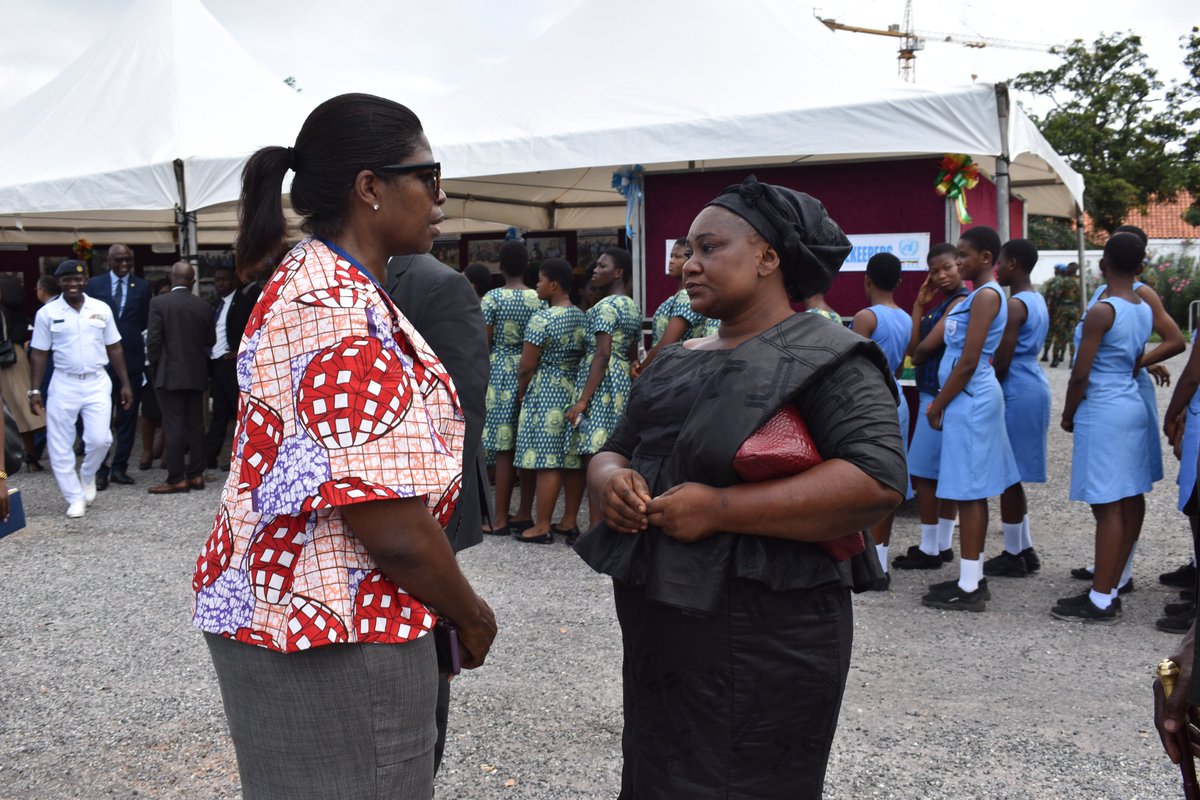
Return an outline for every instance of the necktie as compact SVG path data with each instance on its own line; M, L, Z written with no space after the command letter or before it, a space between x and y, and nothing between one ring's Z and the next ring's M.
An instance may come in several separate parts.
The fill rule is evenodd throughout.
M114 305L115 303L118 318L122 315L124 299L124 278L120 276L117 280L114 298Z

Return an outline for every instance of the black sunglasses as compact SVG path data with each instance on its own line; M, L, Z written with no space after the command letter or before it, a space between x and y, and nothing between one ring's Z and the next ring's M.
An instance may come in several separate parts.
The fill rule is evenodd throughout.
M430 177L424 179L436 199L440 193L441 173L441 162L426 162L428 163L386 165L372 169L375 173L394 174L407 174L425 171L430 172Z

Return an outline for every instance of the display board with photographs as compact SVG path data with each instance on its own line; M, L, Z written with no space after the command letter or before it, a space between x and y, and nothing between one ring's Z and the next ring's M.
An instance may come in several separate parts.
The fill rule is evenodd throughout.
M623 246L623 237L620 231L609 229L580 232L577 236L577 250L578 270L585 271L590 270L605 249Z
M215 294L214 278L217 268L235 269L235 255L232 249L225 250L198 250L195 264L197 276L198 294L203 297ZM145 277L151 281L157 279L149 277L151 268L147 267L145 271ZM170 268L166 266L164 276L169 275Z
M451 240L436 240L433 245L431 252L432 255L441 262L456 269L461 271L463 266L460 262L460 241L456 238Z

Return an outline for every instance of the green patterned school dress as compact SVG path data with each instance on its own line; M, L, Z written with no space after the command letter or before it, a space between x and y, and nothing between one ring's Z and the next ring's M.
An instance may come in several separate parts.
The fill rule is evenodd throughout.
M490 372L486 398L486 415L482 435L482 447L488 451L509 451L515 448L518 408L518 366L523 347L525 329L532 314L546 306L532 289L521 290L504 288L490 290L484 297L481 306L485 323L492 328L492 347L490 359Z
M583 355L586 320L584 313L575 306L545 308L534 313L526 327L524 340L541 348L540 358L521 405L516 443L516 464L521 469L574 469L580 466L579 457L573 454L572 430L566 419L566 412L575 401L576 395L574 386L579 362Z
M686 290L680 289L677 293L663 302L656 311L652 320L652 346L658 343L665 333L672 317L681 317L690 325L680 341L701 337L708 335L710 324L712 328L716 327L715 321L710 321L707 317L692 310Z
M640 332L641 315L636 303L627 295L614 295L602 299L587 312L587 335L585 341L586 352L578 370L575 386L575 397L580 398L587 381L596 349L596 333L607 333L612 337L611 351L605 373L591 398L588 408L581 417L577 431L577 454L592 455L603 447L625 408L631 386L630 362L628 355L630 347Z
M806 313L811 313L825 318L840 325L842 322L841 317L835 312L824 309L816 308L806 309Z

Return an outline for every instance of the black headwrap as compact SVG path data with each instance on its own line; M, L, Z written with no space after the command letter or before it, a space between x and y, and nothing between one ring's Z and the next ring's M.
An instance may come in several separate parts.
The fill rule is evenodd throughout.
M839 226L828 214L820 201L807 194L785 187L757 182L755 175L750 175L741 184L729 186L708 204L722 207L745 219L779 253L786 288L791 299L802 299L826 290L853 248Z

